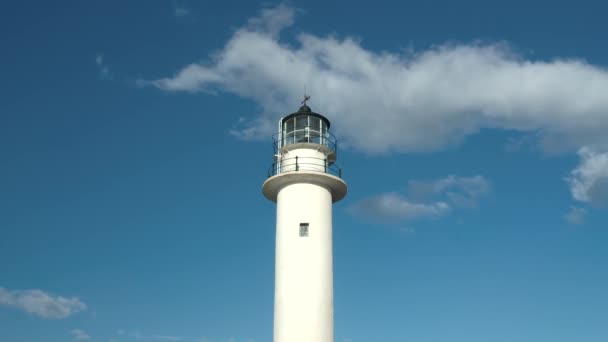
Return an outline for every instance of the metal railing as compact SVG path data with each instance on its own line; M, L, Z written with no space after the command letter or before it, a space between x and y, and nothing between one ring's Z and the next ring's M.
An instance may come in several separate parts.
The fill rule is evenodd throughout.
M310 131L309 134L301 136L297 136L291 132L276 133L272 136L273 140L273 152L277 155L279 147L279 142L282 147L287 146L292 144L305 143L309 143L322 145L326 146L335 153L337 154L338 144L337 140L334 135L330 131L326 132L325 136L321 135L315 131Z
M329 165L327 158L305 157L297 157L284 158L272 164L268 171L268 178L283 173L298 171L313 171L325 173L342 178L342 169L335 164Z

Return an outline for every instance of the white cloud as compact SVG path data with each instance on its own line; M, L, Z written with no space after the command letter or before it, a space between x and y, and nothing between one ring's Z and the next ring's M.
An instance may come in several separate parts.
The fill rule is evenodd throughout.
M3 305L17 308L34 315L47 319L62 319L81 311L87 308L86 304L76 297L67 298L59 296L54 296L38 289L28 290L10 290L0 287L0 305Z
M224 91L255 100L262 107L261 112L238 124L231 133L246 139L266 139L275 129L276 119L287 111L295 110L305 84L313 96L312 107L338 123L334 126L344 146L370 153L433 151L458 143L486 127L523 133L522 141L510 141L509 150L534 143L546 152L569 151L583 148L608 152L608 95L608 72L605 67L592 65L581 59L565 58L533 59L517 54L505 43L444 44L417 51L396 52L367 50L358 40L350 37L324 36L300 33L291 44L280 39L281 30L293 24L295 9L284 5L264 10L235 33L208 61L188 65L177 71L175 75L151 81L140 80L140 85L151 85L166 91L205 92ZM594 187L582 173L573 175L576 185L573 193L578 200L591 202L589 190L597 190L593 197L608 197L608 186L596 181Z
M485 127L508 129L526 132L539 132L545 148L570 148L583 145L608 145L608 139L604 133L607 128L608 97L604 95L608 86L608 72L604 69L575 59L529 60L517 55L505 44L447 44L407 53L369 51L353 38L322 37L303 33L297 36L297 44L285 44L278 39L280 30L293 23L294 10L283 5L265 10L236 33L209 62L187 65L173 76L146 83L168 91L203 91L222 90L253 99L263 106L263 111L250 125L265 133L279 115L295 107L302 95L302 86L307 85L313 96L313 107L339 123L338 128L345 142L360 150L370 152L435 150L457 142Z
M575 199L579 201L588 203L592 205L601 207L608 206L608 152L600 153L585 147L580 150L578 154L581 160L577 168L575 168L567 179L570 185L572 194Z
M576 225L580 225L584 224L587 211L585 208L576 207L572 206L569 211L565 216L566 221L571 224Z
M91 337L87 333L80 329L74 329L70 331L70 333L74 340L81 341L86 341L91 340Z
M435 218L448 214L454 209L476 207L480 198L490 191L490 184L483 176L461 177L451 175L441 179L429 181L422 181L416 180L408 182L407 196L392 192L382 194L361 200L353 205L350 209L353 214L384 221L409 220L425 218Z

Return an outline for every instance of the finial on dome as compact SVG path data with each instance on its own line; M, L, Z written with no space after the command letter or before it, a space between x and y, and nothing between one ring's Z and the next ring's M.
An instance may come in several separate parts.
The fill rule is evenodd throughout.
M307 105L307 101L310 100L310 96L305 94L304 96L304 100L302 101L301 102L302 106L299 108L298 112L301 113L311 113L312 111L310 107L308 106Z

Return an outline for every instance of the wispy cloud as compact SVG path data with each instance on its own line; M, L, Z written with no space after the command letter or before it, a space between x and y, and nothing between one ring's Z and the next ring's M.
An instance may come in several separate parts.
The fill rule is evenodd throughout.
M95 62L97 66L99 78L103 80L108 80L112 78L108 65L105 63L103 54L97 54L95 58Z
M86 341L91 340L91 337L84 331L80 329L74 329L70 331L70 333L74 340L81 341Z
M178 341L182 340L182 338L177 336L165 335L151 335L150 337L153 339L157 340L166 341Z
M127 335L136 339L141 339L145 336L138 331L133 331L128 333L127 334Z
M452 175L446 177L438 180L426 181L415 180L409 181L407 191L410 197L420 199L425 199L440 196L444 196L446 201L450 202L453 206L469 208L477 207L480 198L491 190L490 182L480 175L469 177L459 177Z
M263 35L267 35L277 40L279 33L285 28L294 24L295 9L284 4L281 4L271 8L265 8L260 11L259 16L249 19L246 30L252 32L257 32Z
M174 16L178 18L182 18L190 16L193 14L191 7L187 5L187 1L183 0L173 0L173 6Z
M450 206L444 202L438 202L426 204L413 202L395 192L390 192L361 200L351 207L351 213L383 221L391 221L407 219L413 219L429 217L438 217L443 215L451 210Z
M118 330L116 335L122 336L126 336L138 340L146 340L169 341L180 341L184 339L183 337L171 335L153 334L145 334L139 331L135 330L132 331Z
M196 338L191 341L198 342L255 342L255 340L251 338L237 338L232 336L230 337L222 337L212 338L204 336L205 337Z
M568 223L569 223L573 225L581 225L585 223L586 213L587 215L587 210L584 208L572 206L569 211L564 217Z
M458 208L467 208L476 207L480 198L490 191L490 183L483 177L479 175L471 177L459 177L451 175L441 179L430 181L409 181L406 193L402 195L396 192L391 192L378 195L361 200L353 205L350 209L351 213L383 222L389 222L427 218L435 218L443 216Z
M174 13L176 17L183 17L191 14L191 10L183 6L176 6L174 10Z
M38 289L26 290L10 290L0 287L0 305L10 306L24 311L31 314L47 319L63 319L84 310L88 307L77 297L66 298L61 296L55 296Z

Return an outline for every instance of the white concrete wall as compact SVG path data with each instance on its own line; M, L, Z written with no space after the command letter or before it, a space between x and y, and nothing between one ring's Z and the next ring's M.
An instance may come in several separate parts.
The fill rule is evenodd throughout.
M330 192L322 186L305 183L290 184L279 191L277 199L276 257L274 342L333 342L333 270L332 247L332 198ZM300 223L309 223L308 237L299 237Z
M292 150L282 156L282 163L280 172L296 171L295 157L298 156L299 171L314 171L325 172L325 161L326 156L323 152L308 148L301 148L299 149Z

